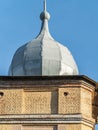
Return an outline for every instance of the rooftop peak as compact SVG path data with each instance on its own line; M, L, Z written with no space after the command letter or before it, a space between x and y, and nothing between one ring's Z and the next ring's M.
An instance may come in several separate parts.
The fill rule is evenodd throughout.
M43 1L43 6L44 8L41 14L40 13L40 18L42 22L41 29L39 35L35 38L41 38L42 39L46 37L50 39L53 39L49 31L48 24L49 18L50 20L50 15L47 11L46 4L46 0Z
M44 11L40 14L40 18L43 22L45 19L48 20L50 19L50 15L47 11L46 6L46 0L44 0Z
M46 0L44 0L44 10L45 12L47 8L46 7Z

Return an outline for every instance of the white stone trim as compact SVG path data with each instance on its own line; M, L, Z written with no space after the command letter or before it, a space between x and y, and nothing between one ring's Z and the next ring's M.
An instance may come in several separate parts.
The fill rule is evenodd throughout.
M76 124L85 124L91 127L94 125L94 122L92 122L86 119L82 118L82 115L81 114L77 114L75 115L0 115L0 124L71 124L75 123Z

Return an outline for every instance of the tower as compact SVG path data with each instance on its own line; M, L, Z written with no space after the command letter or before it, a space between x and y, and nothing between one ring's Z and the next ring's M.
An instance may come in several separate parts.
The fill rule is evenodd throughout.
M24 45L17 50L13 58L9 71L9 76L4 77L0 77L0 103L1 101L0 110L0 130L94 130L95 123L97 122L97 110L98 112L97 99L98 99L96 82L89 78L88 77L79 75L78 69L73 57L69 50L65 47L53 39L49 32L48 26L48 22L50 15L46 9L46 1L44 1L44 10L41 14L40 17L42 21L42 25L41 30L38 36L32 41Z

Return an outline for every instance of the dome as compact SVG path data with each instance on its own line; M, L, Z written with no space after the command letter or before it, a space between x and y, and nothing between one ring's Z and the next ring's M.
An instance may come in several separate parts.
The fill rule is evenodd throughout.
M9 69L9 76L41 76L66 75L77 75L79 74L77 66L72 55L68 49L68 48L59 43L53 39L49 32L48 26L48 22L50 18L50 14L46 11L46 2L44 2L44 11L41 13L40 18L42 21L42 25L41 30L38 36L33 40L27 43L18 49L15 53L13 57L12 62Z

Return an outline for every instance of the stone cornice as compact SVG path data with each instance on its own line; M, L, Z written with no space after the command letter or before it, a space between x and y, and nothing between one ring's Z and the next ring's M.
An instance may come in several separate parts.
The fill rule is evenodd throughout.
M73 114L75 115L0 115L0 124L71 124L76 123L78 124L83 123L91 126L91 128L94 124L94 122L91 122L91 121L84 118L83 118L81 114L75 114L77 115Z
M30 85L27 87L31 87L32 86L33 88L33 85L37 87L37 86L39 87L40 85L40 87L45 85L45 86L49 85L48 86L50 85L51 86L55 85L54 86L66 85L70 84L68 85L72 84L75 85L88 84L94 87L96 86L96 82L91 79L89 79L89 78L85 76L80 76L81 75L77 76L42 76L44 77L40 76L35 77L29 76L24 77L22 76L23 77L20 76L16 77L18 76L12 77L14 76L9 77L11 76L0 76L0 88L11 88L9 87L14 88L12 87L17 88L25 88L26 85Z

